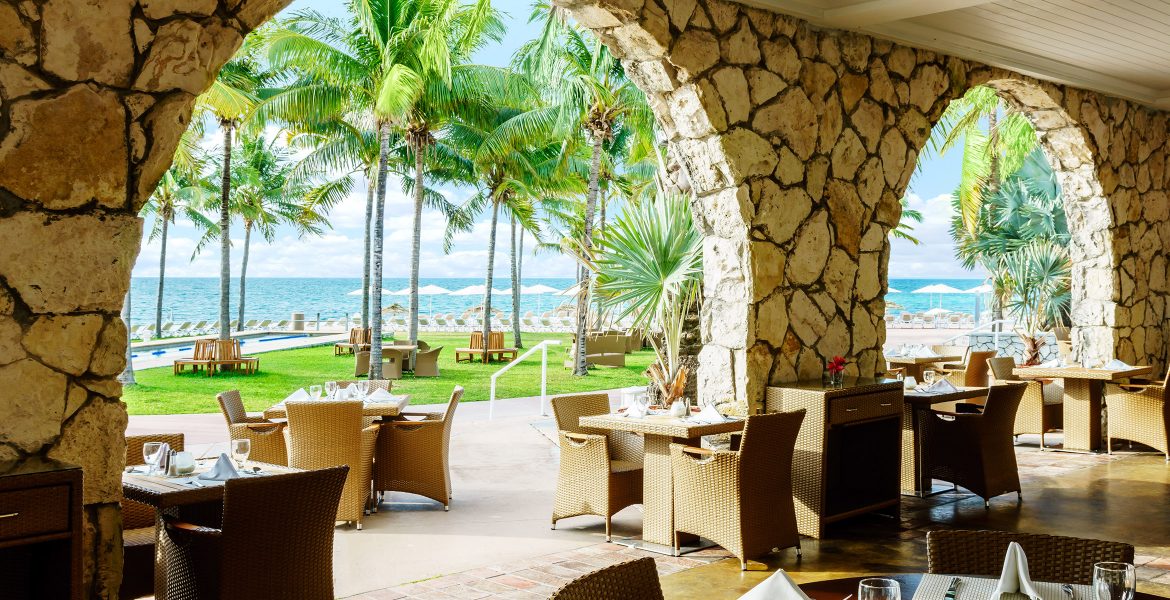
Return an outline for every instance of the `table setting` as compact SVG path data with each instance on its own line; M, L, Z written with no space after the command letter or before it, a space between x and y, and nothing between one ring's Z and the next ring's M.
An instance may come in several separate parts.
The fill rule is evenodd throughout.
M281 401L264 410L264 418L271 419L287 419L286 403L291 402L321 402L359 400L363 402L363 416L396 416L409 404L410 395L397 395L380 388L370 391L368 381L360 380L343 387L333 380L322 385L309 385L308 390L300 388Z

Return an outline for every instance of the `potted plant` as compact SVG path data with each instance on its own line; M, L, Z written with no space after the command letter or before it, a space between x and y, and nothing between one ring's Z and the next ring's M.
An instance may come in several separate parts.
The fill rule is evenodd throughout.
M834 356L826 366L826 370L829 375L829 384L835 387L840 387L843 383L843 374L846 364L846 360L841 356Z
M1015 319L1015 328L1024 346L1023 365L1035 365L1040 363L1040 352L1045 343L1045 332L1062 321L1062 317L1068 306L1070 267L1067 251L1063 248L1047 242L1041 242L1026 247L1004 257L1004 271L1010 283L1011 299L1008 304L1009 311Z

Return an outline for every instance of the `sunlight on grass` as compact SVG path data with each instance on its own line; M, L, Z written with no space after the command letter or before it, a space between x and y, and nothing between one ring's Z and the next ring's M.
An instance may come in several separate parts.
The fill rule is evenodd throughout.
M210 378L203 374L173 375L170 366L137 371L138 385L125 389L123 398L131 415L205 413L219 411L214 395L222 391L239 388L248 411L260 411L281 400L298 388L333 380L352 380L354 358L350 356L335 357L331 346L261 353L261 369L255 376L225 373ZM468 334L424 334L422 338L432 346L444 346L439 361L441 376L437 378L415 378L409 374L393 384L393 391L410 394L412 405L446 402L453 386L462 385L466 390L464 401L480 401L489 399L490 377L504 364L454 363L454 348L467 346ZM642 350L626 356L626 368L593 368L587 377L575 377L562 364L567 354L569 335L525 334L524 341L528 348L545 339L560 339L563 345L549 347L548 394L554 394L645 385L647 381L642 374L653 360L652 350ZM497 398L511 398L538 395L540 390L540 361L537 353L510 370L497 382Z

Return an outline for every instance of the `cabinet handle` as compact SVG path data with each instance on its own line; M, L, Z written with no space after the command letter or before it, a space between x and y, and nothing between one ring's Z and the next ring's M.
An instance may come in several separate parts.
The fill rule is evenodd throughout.
M880 406L885 407L893 406L892 405L892 403L881 403Z
M846 408L846 412L854 412L860 409L856 408Z
M15 513L1 514L0 515L0 519L4 519L17 517L20 513L18 512L13 512Z

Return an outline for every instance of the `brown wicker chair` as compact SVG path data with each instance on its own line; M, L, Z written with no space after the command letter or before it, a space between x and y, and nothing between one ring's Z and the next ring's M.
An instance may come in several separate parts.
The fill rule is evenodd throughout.
M1013 541L1019 543L1027 556L1030 575L1034 580L1091 585L1093 565L1098 562L1117 562L1132 563L1134 559L1134 547L1128 544L1090 539L1015 532L987 531L935 530L927 533L928 573L998 577L1001 572L1008 545Z
M251 600L261 598L296 598L300 600L331 600L335 597L333 587L333 516L346 479L347 467L342 466L314 471L228 480L224 486L222 524L218 529L184 522L168 517L165 522L167 598L171 600Z
M441 346L425 351L421 350L415 354L414 373L415 377L440 377L440 372L438 362L443 346Z
M717 451L671 443L671 465L674 476L675 548L678 552L677 533L688 533L709 539L740 559L742 569L746 569L748 558L754 559L779 548L795 547L800 557L800 545L792 491L792 462L796 439L806 411L799 411L748 416L738 451Z
M1023 434L1040 434L1041 450L1046 450L1044 435L1049 431L1063 428L1063 386L1051 380L1027 380L1026 388L1014 421L1013 434L1017 436ZM1013 357L996 357L987 360L995 383L1025 382L1020 378L1014 375L1015 361Z
M564 585L551 596L550 600L664 600L654 558L645 557L634 560L609 566L580 577Z
M351 522L360 530L370 495L371 467L378 431L378 425L372 425L363 429L362 401L319 402L311 401L287 401L289 449L289 466L302 469L319 469L346 464L350 469L340 501L336 508L336 520Z
M558 441L560 448L560 464L552 516L552 529L560 519L584 515L596 515L605 518L606 542L611 540L611 517L625 507L642 502L643 478L643 458L642 439L628 432L604 431L581 427L578 419L583 416L609 413L609 397L604 392L554 396L550 401L558 427Z
M285 439L283 433L286 423L269 421L261 416L247 414L239 390L230 390L216 395L216 397L227 424L229 439L249 439L251 446L250 459L261 462L280 465L288 465L288 458Z
M1133 385L1106 385L1105 394L1107 417L1107 449L1111 453L1113 439L1123 439L1137 442L1152 447L1165 455L1170 463L1170 404L1167 400L1167 391L1170 387L1170 371L1161 384Z
M996 356L996 351L972 351L967 354L967 359L965 365L955 365L959 368L947 369L934 369L956 386L975 387L987 386L989 370L987 360Z
M118 598L128 599L152 596L155 591L156 510L152 507L126 498L121 500L123 536L123 575ZM148 442L166 442L172 450L180 451L184 450L184 435L180 433L158 433L126 437L126 466L145 464L142 453L143 445Z
M465 389L456 385L451 395L446 411L442 413L401 413L401 420L383 421L378 438L373 473L376 504L380 504L384 492L395 491L421 495L441 503L448 511L452 493L449 462L450 437L454 413Z
M368 382L368 392L371 393L379 389L390 392L392 388L392 381L385 379L380 380L363 380ZM356 380L348 380L344 381L336 381L339 388L344 389L357 382Z
M985 506L989 508L989 498L1014 491L1022 498L1012 432L1015 416L1026 387L1023 383L993 385L989 390L984 410L981 414L967 414L932 411L924 421L923 434L925 471L932 477L966 488L985 500Z

